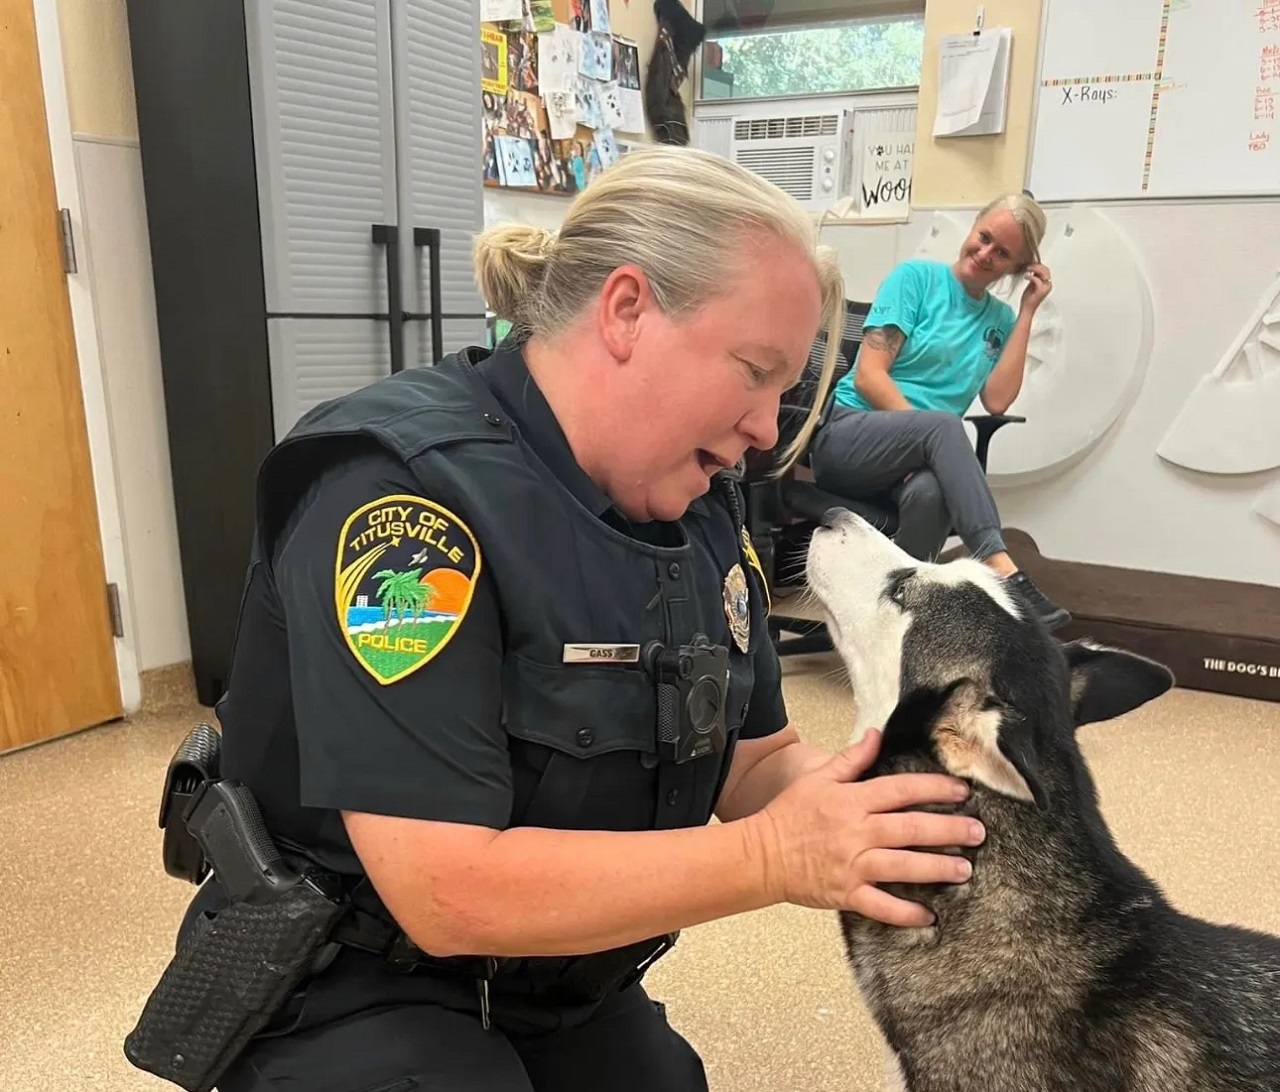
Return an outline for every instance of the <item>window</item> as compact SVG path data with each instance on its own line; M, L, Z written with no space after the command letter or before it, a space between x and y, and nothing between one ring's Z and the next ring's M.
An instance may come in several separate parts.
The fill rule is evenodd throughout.
M702 18L707 34L702 50L698 100L847 93L918 86L924 41L924 0L703 0Z

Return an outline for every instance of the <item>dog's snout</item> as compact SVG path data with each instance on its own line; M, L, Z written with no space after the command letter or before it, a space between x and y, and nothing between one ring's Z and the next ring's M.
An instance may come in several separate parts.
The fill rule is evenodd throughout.
M854 516L849 510L838 507L831 507L824 512L821 518L822 526L832 529L838 529L843 526L847 526L854 522Z

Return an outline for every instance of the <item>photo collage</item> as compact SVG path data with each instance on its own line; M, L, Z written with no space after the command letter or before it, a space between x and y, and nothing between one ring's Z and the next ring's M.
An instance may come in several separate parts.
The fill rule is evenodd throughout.
M481 89L484 129L482 174L484 185L571 196L584 188L604 169L636 145L647 141L637 43L613 32L609 0L481 0Z

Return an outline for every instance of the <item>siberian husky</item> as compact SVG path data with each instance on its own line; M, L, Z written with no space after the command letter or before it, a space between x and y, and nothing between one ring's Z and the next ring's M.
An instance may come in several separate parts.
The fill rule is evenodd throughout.
M973 793L960 809L983 820L988 839L969 855L975 871L966 885L888 886L893 893L929 906L938 920L927 929L886 926L847 912L840 919L855 979L895 1056L908 1092L1271 1092L1280 1091L1280 938L1195 919L1173 908L1155 884L1117 846L1100 811L1095 786L1074 735L1078 726L1115 717L1163 694L1175 681L1165 666L1126 652L1078 641L1062 645L1034 620L991 569L973 560L921 565L855 514L833 509L813 535L806 562L809 586L824 608L835 647L847 666L857 698L855 740L871 725L883 725L882 750L868 775L940 769L970 781Z

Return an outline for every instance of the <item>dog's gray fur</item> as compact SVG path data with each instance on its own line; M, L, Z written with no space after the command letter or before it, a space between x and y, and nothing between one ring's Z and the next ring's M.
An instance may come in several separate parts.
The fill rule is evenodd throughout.
M1280 1092L1280 939L1180 914L1115 844L1099 809L1095 787L1074 735L1078 725L1113 718L1158 696L1174 683L1166 668L1142 657L1081 642L1062 645L1026 614L988 567L969 561L922 566L855 515L831 513L811 541L807 574L853 679L855 696L875 692L873 677L896 679L891 707L859 709L857 736L869 723L885 725L879 757L868 774L945 770L968 778L973 793L961 810L984 821L988 839L971 855L975 875L966 885L935 887L887 886L892 893L929 906L938 921L915 930L883 925L850 913L840 915L848 954L861 991L898 1060L910 1092Z

